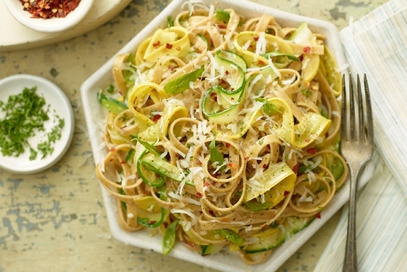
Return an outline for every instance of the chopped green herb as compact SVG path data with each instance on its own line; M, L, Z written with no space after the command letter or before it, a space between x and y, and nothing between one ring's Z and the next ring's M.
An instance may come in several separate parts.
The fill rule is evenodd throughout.
M61 132L65 124L65 121L58 116L56 116L57 120L58 120L58 124L53 127L51 131L47 135L47 140L42 142L37 145L37 149L42 153L42 159L46 157L48 155L52 154L54 150L53 145L56 141L60 139L62 135Z
M174 25L174 21L172 17L170 16L168 16L167 19L167 26L169 27L173 27Z
M312 95L312 91L308 89L303 89L302 92L302 94L306 96L308 98Z
M298 170L298 174L304 174L308 169L309 171L309 167L305 166L306 165L301 165Z
M9 96L8 101L0 103L0 110L5 113L4 119L0 120L0 148L3 156L13 156L17 157L25 152L26 147L30 149L30 161L36 158L39 150L43 154L42 159L54 151L53 145L56 141L61 138L61 133L65 121L57 116L58 124L54 126L50 132L46 134L47 140L39 143L36 150L30 145L28 140L36 135L40 131L45 131L44 123L50 120L49 113L49 105L46 104L44 97L40 96L36 93L37 89L35 86L31 88L24 88L22 92L16 95Z
M256 101L264 103L263 104L262 109L265 114L269 115L273 115L279 113L281 114L281 110L274 104L267 100L263 98L257 98Z
M45 141L46 142L42 142L37 145L37 149L43 154L42 158L45 158L47 154L52 154L54 150L52 146Z
M30 155L29 160L34 160L36 157L38 153L36 150L31 147L30 148Z
M106 91L111 94L115 93L114 92L114 88L113 84L110 84L107 89Z

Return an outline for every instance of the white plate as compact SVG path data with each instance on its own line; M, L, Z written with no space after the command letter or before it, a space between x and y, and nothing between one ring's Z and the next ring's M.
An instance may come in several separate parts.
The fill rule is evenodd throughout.
M15 95L21 93L24 88L28 88L37 87L37 94L45 98L46 104L50 104L49 115L50 119L44 124L45 132L39 132L29 140L32 146L45 139L47 131L50 131L54 124L53 122L56 115L65 121L62 133L61 139L57 140L53 145L54 149L53 153L42 159L39 152L37 158L31 161L29 159L30 153L27 147L25 152L18 157L3 156L0 151L0 167L11 172L23 174L28 174L40 172L50 167L62 158L68 149L73 138L74 126L74 117L72 108L69 101L61 89L53 83L41 77L31 75L21 74L8 77L0 80L0 100L6 103L10 95ZM4 113L0 111L0 119L4 119Z
M348 182L342 189L338 191L333 200L321 213L321 218L313 221L309 226L292 237L281 246L276 248L267 262L257 265L247 265L236 254L227 252L203 257L195 252L191 252L180 243L176 244L175 248L171 251L170 256L222 271L250 271L254 272L273 271L277 269L293 254L348 201ZM338 31L333 24L323 21L292 14L247 1L222 0L202 0L208 6L212 4L219 8L232 8L239 14L243 14L248 18L264 14L269 14L275 17L276 21L283 26L297 26L306 20L313 32L320 32L326 36L326 44L335 56L340 67L346 63L343 53ZM81 94L95 162L96 164L104 158L106 151L101 149L103 142L102 134L105 110L99 104L96 98L98 91L105 88L113 81L111 73L114 57L106 63L87 80L81 85ZM151 237L146 230L133 233L124 231L118 224L116 200L102 187L102 192L112 234L115 238L124 243L158 252L161 252L161 234ZM147 26L132 39L119 53L126 53L130 52L141 43L144 39L152 34L157 28L166 26L168 16L173 16L182 10L183 0L174 0ZM372 172L372 165L368 164L359 183L361 187L368 182Z
M93 0L82 0L77 7L63 18L51 18L47 19L35 18L31 18L31 13L23 9L22 3L18 0L4 0L5 4L9 11L17 21L31 29L41 32L59 32L63 31L72 27L81 21L86 15L89 11L93 4Z

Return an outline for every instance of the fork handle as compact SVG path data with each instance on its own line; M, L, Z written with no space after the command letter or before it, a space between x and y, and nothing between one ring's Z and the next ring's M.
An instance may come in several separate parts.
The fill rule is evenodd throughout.
M354 170L350 169L351 178L350 183L350 194L349 207L348 220L347 237L345 251L345 255L343 267L343 272L354 272L358 271L357 266L357 261L356 238L356 213L357 191L360 170L359 166L357 170L355 168L356 172L351 170Z

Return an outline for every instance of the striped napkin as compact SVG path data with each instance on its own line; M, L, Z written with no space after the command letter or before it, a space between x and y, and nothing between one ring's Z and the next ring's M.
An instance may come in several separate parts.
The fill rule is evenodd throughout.
M371 93L374 116L376 153L373 159L375 170L373 177L365 187L360 191L357 207L357 239L358 265L360 271L407 271L407 95L407 0L391 0L371 13L343 29L340 33L345 55L352 73L366 73ZM341 271L343 262L346 237L347 216L348 210L345 206L338 225L319 261L314 271Z

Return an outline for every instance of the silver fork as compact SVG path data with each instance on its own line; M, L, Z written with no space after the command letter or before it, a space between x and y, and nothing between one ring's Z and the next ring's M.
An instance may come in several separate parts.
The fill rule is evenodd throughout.
M357 271L356 233L356 207L358 180L364 165L371 159L373 152L373 122L370 95L366 74L364 77L364 94L362 94L362 89L359 75L357 75L356 84L356 92L352 80L351 76L349 73L348 93L345 82L345 74L343 78L342 107L341 105L342 114L341 133L342 131L341 150L342 154L345 158L350 170L350 193L347 236L343 271Z

